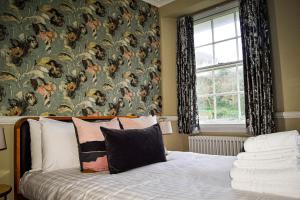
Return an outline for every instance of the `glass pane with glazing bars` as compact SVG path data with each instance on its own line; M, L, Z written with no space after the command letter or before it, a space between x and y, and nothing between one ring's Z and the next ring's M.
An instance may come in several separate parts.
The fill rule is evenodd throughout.
M243 122L245 115L244 85L243 76L242 51L241 37L238 8L233 8L195 21L194 26L195 56L197 72L197 99L200 118L200 121L211 122L227 122L234 121Z

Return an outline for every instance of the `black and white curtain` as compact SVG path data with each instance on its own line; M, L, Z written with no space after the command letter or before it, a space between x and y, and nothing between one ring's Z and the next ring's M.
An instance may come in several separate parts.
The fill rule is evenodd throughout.
M271 57L270 28L268 18L267 0L240 0L240 17L242 37L244 71L245 93L246 115L246 123L249 133L253 135L267 134L275 131L275 126L273 116L274 111L273 106L272 80Z
M177 54L176 58L177 64L177 84L178 106L178 123L179 133L184 133L188 134L191 133L199 128L199 121L197 105L196 88L196 77L195 54L194 49L193 26L193 17L188 16L177 19Z

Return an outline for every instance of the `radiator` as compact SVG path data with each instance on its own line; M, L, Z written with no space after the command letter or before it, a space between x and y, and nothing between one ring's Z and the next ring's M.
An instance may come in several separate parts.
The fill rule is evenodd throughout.
M188 137L189 141L189 151L192 152L200 153L205 154L222 155L231 156L235 156L240 152L242 151L244 142L247 138L248 137L236 137L216 136L190 136Z

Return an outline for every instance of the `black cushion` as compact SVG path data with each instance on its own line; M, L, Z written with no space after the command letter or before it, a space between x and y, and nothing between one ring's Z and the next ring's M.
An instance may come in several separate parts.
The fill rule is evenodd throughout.
M126 171L135 168L159 162L165 162L166 160L164 146L162 138L162 134L159 126L160 125L156 124L148 128L142 129L121 130L109 129L100 126L100 128L105 138L106 149L107 153L109 170L111 174L114 174Z

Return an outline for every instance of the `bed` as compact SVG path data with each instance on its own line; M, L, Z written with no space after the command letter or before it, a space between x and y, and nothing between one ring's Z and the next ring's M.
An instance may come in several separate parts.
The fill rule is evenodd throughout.
M229 156L219 156L199 154L188 152L170 152L167 156L167 162L158 163L138 168L118 174L112 175L106 172L92 173L81 173L79 169L66 169L43 173L40 171L31 172L30 147L29 127L26 118L17 121L15 128L15 197L21 199L63 199L67 200L80 199L104 199L115 200L120 199L129 200L133 199L140 200L157 199L182 200L205 199L228 200L251 200L255 199L264 200L287 200L291 198L247 192L238 191L231 188L229 174L233 161L237 158ZM82 117L82 119L90 121L111 119L113 117ZM53 117L53 119L65 121L71 121L71 117Z

